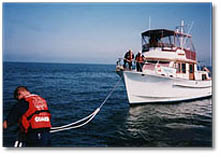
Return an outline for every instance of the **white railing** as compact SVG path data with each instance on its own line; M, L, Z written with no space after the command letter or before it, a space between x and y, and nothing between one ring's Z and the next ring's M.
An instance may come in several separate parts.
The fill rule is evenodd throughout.
M160 73L160 72L164 74L168 74L173 73L173 76L176 72L176 69L169 67L169 64L162 64L158 62L157 63L153 63L146 61L144 61L144 64L142 68L143 71L150 71ZM116 64L117 69L125 70L129 70L128 64L127 63L125 69L124 66L124 60L126 59L122 58L118 58L117 63L116 61L117 66ZM136 60L133 60L132 63L132 70L136 71ZM140 65L141 67L141 64Z

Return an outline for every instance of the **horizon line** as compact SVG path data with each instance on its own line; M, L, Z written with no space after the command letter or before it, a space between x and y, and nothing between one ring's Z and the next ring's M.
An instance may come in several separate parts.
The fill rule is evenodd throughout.
M106 65L114 65L116 64L106 63L91 63L77 62L55 62L51 61L53 62L49 61L47 62L45 61L2 61L2 63L10 62L11 63L33 63L48 64L91 64Z
M51 61L53 62L48 61L50 62L41 61L43 62L39 61L2 61L2 63L7 63L5 62L14 63L32 63L47 64L87 64L102 65L114 65L116 64L104 63L91 63L77 62L55 62ZM207 64L209 65L205 64L203 65L199 63L196 65L201 66L213 67L213 65Z

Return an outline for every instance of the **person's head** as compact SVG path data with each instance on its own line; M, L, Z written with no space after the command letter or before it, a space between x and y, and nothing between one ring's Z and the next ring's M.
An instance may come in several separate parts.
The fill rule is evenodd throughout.
M138 56L141 56L142 55L140 50L139 52L138 50Z
M22 86L20 86L16 88L14 92L14 97L16 100L20 100L24 98L26 96L30 95L30 91L26 88L28 87Z

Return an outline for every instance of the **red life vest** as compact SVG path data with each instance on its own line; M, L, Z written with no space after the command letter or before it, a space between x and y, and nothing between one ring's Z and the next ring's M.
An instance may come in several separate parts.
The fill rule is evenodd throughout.
M25 98L25 102L26 100L29 104L29 109L22 115L21 120L21 124L25 132L26 133L27 133L29 128L33 129L46 128L51 128L51 123L50 121L51 115L49 112L47 105L46 100L37 95L31 95L26 97Z
M142 55L136 57L136 61L140 63L144 61L144 59Z
M131 53L129 53L129 60L132 61L133 59L133 54Z

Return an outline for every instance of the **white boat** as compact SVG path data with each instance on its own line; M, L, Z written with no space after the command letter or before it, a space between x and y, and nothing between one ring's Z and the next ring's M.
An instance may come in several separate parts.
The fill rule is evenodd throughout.
M130 104L149 103L164 103L171 102L184 101L207 97L212 96L212 80L209 75L210 73L206 66L202 71L198 70L197 62L196 57L196 52L194 47L192 43L192 36L184 32L184 23L182 20L180 28L175 30L161 29L149 30L142 33L142 53L144 56L145 60L141 73L135 70L129 70L123 67L121 61L124 59L120 58L117 63L116 71L123 79L126 88L128 99Z

